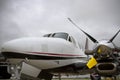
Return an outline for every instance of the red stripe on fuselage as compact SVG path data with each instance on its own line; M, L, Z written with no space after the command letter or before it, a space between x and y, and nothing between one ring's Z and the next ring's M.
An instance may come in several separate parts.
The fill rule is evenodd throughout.
M50 53L38 52L29 52L27 53L39 54L43 54L41 55L46 54L50 56L82 56L80 55L76 55L68 54L64 54L54 53Z

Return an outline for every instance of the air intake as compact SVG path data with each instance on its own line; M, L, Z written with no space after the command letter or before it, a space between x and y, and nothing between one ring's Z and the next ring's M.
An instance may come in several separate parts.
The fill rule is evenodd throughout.
M100 63L95 67L97 67L97 71L99 74L104 76L109 75L115 74L117 70L117 65L114 63Z

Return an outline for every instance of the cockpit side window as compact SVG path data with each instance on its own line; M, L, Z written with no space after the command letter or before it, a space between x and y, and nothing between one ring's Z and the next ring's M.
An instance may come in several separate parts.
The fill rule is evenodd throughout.
M52 34L47 34L42 37L50 37L51 35Z
M71 42L72 42L72 40L70 36L69 35L68 41Z

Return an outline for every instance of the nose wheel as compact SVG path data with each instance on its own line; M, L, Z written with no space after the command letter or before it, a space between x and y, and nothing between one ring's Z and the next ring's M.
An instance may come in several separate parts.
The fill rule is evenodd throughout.
M22 62L21 64L13 65L9 66L9 71L11 74L11 80L20 80L21 74Z

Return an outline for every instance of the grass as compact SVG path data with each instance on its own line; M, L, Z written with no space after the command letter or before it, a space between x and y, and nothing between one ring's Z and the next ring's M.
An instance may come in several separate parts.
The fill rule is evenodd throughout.
M62 78L61 80L91 80L89 79L85 79L81 78L83 79L77 78ZM51 79L54 80L58 80L60 79Z

